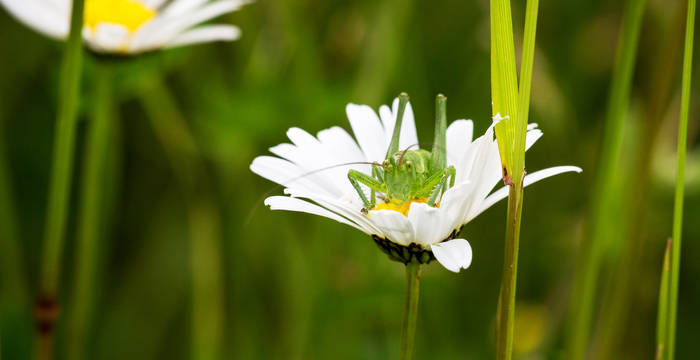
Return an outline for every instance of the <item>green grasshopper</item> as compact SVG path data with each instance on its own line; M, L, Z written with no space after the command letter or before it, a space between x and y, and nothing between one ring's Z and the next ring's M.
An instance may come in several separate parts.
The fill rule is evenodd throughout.
M398 113L390 144L385 158L382 164L372 165L372 176L368 175L356 170L350 170L347 177L364 203L363 214L374 208L376 204L376 194L380 193L380 197L384 202L396 205L401 205L408 201L427 199L428 205L435 206L443 192L454 185L456 171L454 167L446 165L446 96L439 94L436 99L436 111L435 134L432 152L423 149L399 151L399 139L405 108L408 102L408 95L402 92L399 96ZM371 191L369 200L359 184L367 186Z

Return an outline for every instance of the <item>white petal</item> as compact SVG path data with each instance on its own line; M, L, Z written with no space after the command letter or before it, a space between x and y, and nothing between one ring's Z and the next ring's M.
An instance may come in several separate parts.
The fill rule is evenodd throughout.
M447 157L448 165L456 165L458 160L464 156L468 150L472 142L473 132L473 122L470 120L456 120L450 124L446 131L446 137Z
M289 188L304 190L313 193L319 193L330 194L338 197L332 184L328 184L319 179L313 172L309 172L286 160L269 156L259 156L251 163L250 168L253 172L267 179Z
M201 43L217 41L232 41L238 39L242 33L238 27L230 25L210 25L208 26L202 26L185 32L179 35L167 43L167 47L173 47Z
M360 230L364 231L360 226L332 212L319 206L300 199L287 196L275 196L265 199L265 205L269 206L271 210L283 210L299 212L322 216L350 226Z
M526 150L527 150L543 135L542 131L533 127L533 128L528 130L526 136ZM535 124L529 124L532 125L537 125ZM530 127L529 125L528 128Z
M458 184L446 191L441 200L440 210L446 222L444 226L452 231L462 226L465 222L464 220L474 207L477 200L475 197L474 186L467 182ZM439 239L444 240L446 236Z
M583 169L573 166L559 166L557 167L553 167L542 170L526 175L524 179L523 185L527 186L545 178L567 172L575 172L580 173ZM482 203L478 212L466 221L470 220L493 205L497 202L507 197L508 195L508 187L502 187L487 197Z
M385 142L384 129L379 119L374 111L368 106L364 105L348 104L346 107L346 113L358 143L368 161L380 161L384 159L387 146Z
M67 36L69 28L69 22L70 14L65 7L59 6L46 1L36 0L0 0L0 2L8 11L12 15L19 21L30 28L46 36L56 39L62 39Z
M414 234L415 242L422 245L427 246L441 241L448 237L455 229L452 225L455 221L458 215L453 209L440 207L441 208L432 207L427 204L415 202L411 204L408 215L408 218L411 223L414 230Z
M389 240L402 245L408 245L416 242L414 236L414 231L411 222L401 213L391 210L373 210L369 212L370 219L374 225L382 231L382 232Z
M133 44L134 51L145 51L160 47L171 42L184 31L192 27L216 17L236 10L242 5L240 0L219 0L208 3L204 6L197 8L177 16L168 16L164 13L139 28L134 35Z
M93 33L88 28L87 32L90 32L90 37L86 39L87 44L94 50L100 52L107 52L128 51L128 45L130 34L129 30L122 25L109 23L99 23Z
M424 203L417 203L415 202L411 204L408 215L408 218L411 223L414 230L414 237L416 242L425 246L444 240L453 229L447 229L447 234L442 234L445 232L444 225L444 218L438 208L430 206Z
M472 259L472 250L469 243L464 239L455 239L437 244L431 246L432 251L436 259L447 269L453 272L459 272L461 268L466 269L470 266Z
M370 218L361 212L362 206L361 204L353 204L352 202L334 197L306 191L302 191L295 189L285 189L285 193L286 193L294 197L305 198L311 200L328 209L347 218L362 227L363 231L369 234L375 234L384 236L381 230L372 222Z

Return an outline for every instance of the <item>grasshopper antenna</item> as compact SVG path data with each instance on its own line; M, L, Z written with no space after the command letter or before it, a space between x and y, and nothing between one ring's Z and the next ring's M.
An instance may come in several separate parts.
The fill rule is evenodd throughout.
M392 138L385 157L385 160L390 158L394 153L398 152L399 144L399 139L401 131L404 113L410 96L403 92L398 96L399 100L397 116L395 124L393 131Z
M403 159L406 153L413 147L419 147L419 146L418 142L407 147L401 152L401 156L399 157L398 166L401 166L402 162Z
M353 165L370 165L384 168L388 167L386 165L375 162L365 162L360 161L356 162L350 162L333 165L313 170L293 178L283 181L288 184L296 181L308 176L324 171L332 169L339 167ZM279 185L275 186L260 196L260 198L255 202L255 206L250 212L243 224L244 227L248 226L252 219L254 214L267 197L286 185Z

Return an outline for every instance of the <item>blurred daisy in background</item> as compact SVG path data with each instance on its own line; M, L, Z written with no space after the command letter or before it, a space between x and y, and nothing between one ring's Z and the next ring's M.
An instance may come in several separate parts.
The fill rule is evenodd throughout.
M447 165L456 169L454 185L445 192L435 206L429 206L423 198L407 201L399 205L382 201L383 194L378 194L377 206L368 210L348 179L348 173L351 168L370 175L372 164L381 164L389 147L397 117L399 100L395 99L392 108L381 106L378 116L369 106L348 104L346 111L355 139L339 126L320 131L316 137L298 128L289 128L287 135L291 142L272 147L270 151L279 157L265 156L256 157L250 167L253 172L285 187L284 192L290 196L271 196L264 203L274 210L284 210L309 213L326 217L355 228L371 236L384 252L396 261L426 263L436 259L448 270L455 272L470 265L473 256L468 240L456 238L462 226L508 195L507 187L491 192L501 180L501 166L498 147L493 132L493 125L480 137L473 139L473 124L471 120L457 120L448 127L446 133L446 149ZM400 150L415 149L418 142L412 109L409 102L404 113L399 144ZM524 182L526 186L542 179L565 172L581 172L580 168L572 166L558 166L535 172L526 176ZM527 149L543 135L536 125L530 123L527 134Z
M109 54L136 54L164 48L215 41L231 41L240 37L240 30L237 26L220 24L197 26L218 16L235 11L250 1L247 0L96 0L85 0L83 36L87 46L95 52ZM38 32L55 39L62 40L66 38L69 31L71 0L0 0L1 4L18 20Z

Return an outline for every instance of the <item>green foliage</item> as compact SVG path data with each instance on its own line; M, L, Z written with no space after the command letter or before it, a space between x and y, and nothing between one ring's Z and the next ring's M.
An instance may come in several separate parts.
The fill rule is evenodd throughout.
M416 2L261 0L222 20L241 26L243 35L239 42L195 46L139 58L137 62L123 64L114 81L114 132L105 172L104 242L98 254L93 320L84 340L86 359L190 359L193 352L193 252L198 252L199 285L211 294L195 300L202 319L217 319L197 329L198 345L209 345L208 335L220 331L221 357L240 359L398 359L405 286L404 264L388 261L368 236L333 222L308 215L272 212L262 206L262 194L282 191L248 171L249 162L273 145L286 141L284 131L294 125L313 133L335 125L350 130L343 110L348 101L378 108L403 90L410 93L421 143L433 142L435 93L445 93L450 99L450 119L473 118L477 137L491 124L488 1ZM538 123L545 135L527 153L528 172L556 164L575 164L586 170L581 174L530 186L523 212L518 276L518 305L513 358L569 358L563 348L563 317L573 282L572 263L579 261L584 209L595 194L591 185L599 164L594 152L601 144L606 98L623 3L574 0L543 3L538 26L529 121ZM17 243L8 242L0 225L0 283L2 359L30 359L33 344L32 299L37 291L58 89L59 44L31 32L0 10L3 56L0 72L1 182L10 188L0 192L0 210L15 213L0 220L15 224ZM493 359L494 327L503 254L505 201L466 225L461 234L473 247L474 263L456 276L435 264L423 266L414 359ZM616 349L616 359L648 359L655 353L656 300L665 240L671 227L674 155L668 152L676 137L658 130L658 144L651 149L648 221L633 223L652 242L629 290L635 325L622 327L627 335ZM698 242L683 242L676 359L694 358L700 311L694 303L700 294L692 282L700 276ZM636 83L646 86L652 72L650 65L668 39L658 37L667 26L664 2L653 0L639 53ZM700 217L700 193L697 132L689 129L684 217L691 220ZM81 123L77 129L76 176L83 173L89 111L96 98L94 58L86 57ZM60 319L70 322L78 208L69 212L64 265L65 306ZM649 94L633 91L628 113L635 124L656 88L649 86ZM513 2L515 50L520 45L524 2ZM700 226L686 219L683 230L685 239L700 238ZM215 240L192 249L190 228ZM204 204L191 213L183 181ZM59 327L59 354L64 356L68 322ZM673 115L655 117L665 130L678 120ZM618 170L616 177L625 186L636 179ZM28 294L6 307L10 295L23 292ZM633 155L638 148L623 142L623 153ZM220 233L214 229L212 212L219 216ZM15 245L21 255L10 258L9 245ZM610 221L616 223L626 210L614 213ZM212 259L220 261L221 272L214 271ZM80 204L80 191L74 191L74 204Z

